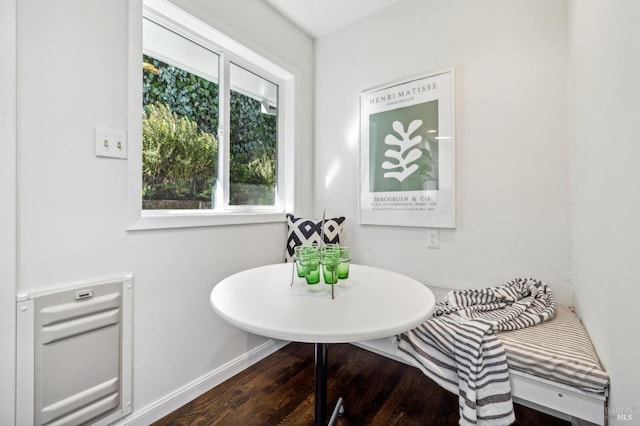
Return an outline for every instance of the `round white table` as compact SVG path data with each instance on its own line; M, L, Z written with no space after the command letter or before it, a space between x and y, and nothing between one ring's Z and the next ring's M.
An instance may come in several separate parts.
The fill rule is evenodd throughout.
M329 343L348 343L391 336L414 328L429 318L435 305L435 299L430 290L420 282L399 273L377 268L354 264L350 266L349 278L338 282L334 288L334 300L331 295L331 286L323 283L308 285L304 279L292 274L295 263L284 263L259 267L239 272L220 281L211 292L211 304L214 310L221 318L243 330L271 338L316 344L316 402L315 419L317 425L326 424L326 364Z

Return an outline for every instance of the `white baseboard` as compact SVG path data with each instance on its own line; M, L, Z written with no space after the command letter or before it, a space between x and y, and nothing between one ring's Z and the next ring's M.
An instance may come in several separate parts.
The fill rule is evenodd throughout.
M145 407L136 410L129 416L114 424L118 426L146 426L164 417L216 386L220 384L254 364L285 346L290 342L270 340L251 351L204 375L185 386L173 392Z

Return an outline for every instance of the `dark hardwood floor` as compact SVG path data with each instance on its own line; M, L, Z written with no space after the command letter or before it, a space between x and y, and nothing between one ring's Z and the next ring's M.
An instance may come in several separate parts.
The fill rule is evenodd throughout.
M348 344L329 345L328 417L339 395L345 399L346 416L335 421L337 426L356 425L458 425L458 397L440 387L416 369ZM314 413L314 348L312 344L292 343L153 424L157 426L170 425L312 425ZM570 423L515 404L516 425L553 426L569 426Z

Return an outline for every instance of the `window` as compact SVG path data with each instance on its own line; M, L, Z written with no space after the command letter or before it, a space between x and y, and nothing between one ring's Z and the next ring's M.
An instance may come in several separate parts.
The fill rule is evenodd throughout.
M143 22L143 107L142 130L143 143L142 154L142 209L208 209L213 206L214 190L217 179L219 111L219 55L145 18Z
M142 71L141 90L131 91L130 138L140 136L140 144L130 143L129 156L129 215L130 229L194 226L283 220L283 212L293 209L293 118L294 80L293 75L169 3L162 0L144 0L140 35ZM136 128L136 103L141 124ZM138 62L138 83L141 66ZM133 75L131 85L137 84ZM135 63L129 70L134 73ZM136 49L132 46L132 59Z

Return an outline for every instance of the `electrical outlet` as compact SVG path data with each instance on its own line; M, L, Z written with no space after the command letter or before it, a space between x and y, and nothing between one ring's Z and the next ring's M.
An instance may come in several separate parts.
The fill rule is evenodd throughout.
M122 159L127 159L127 134L123 132L96 128L94 132L95 155L99 157L106 157Z
M440 230L438 229L428 229L427 232L427 246L428 248L439 249L440 247Z

